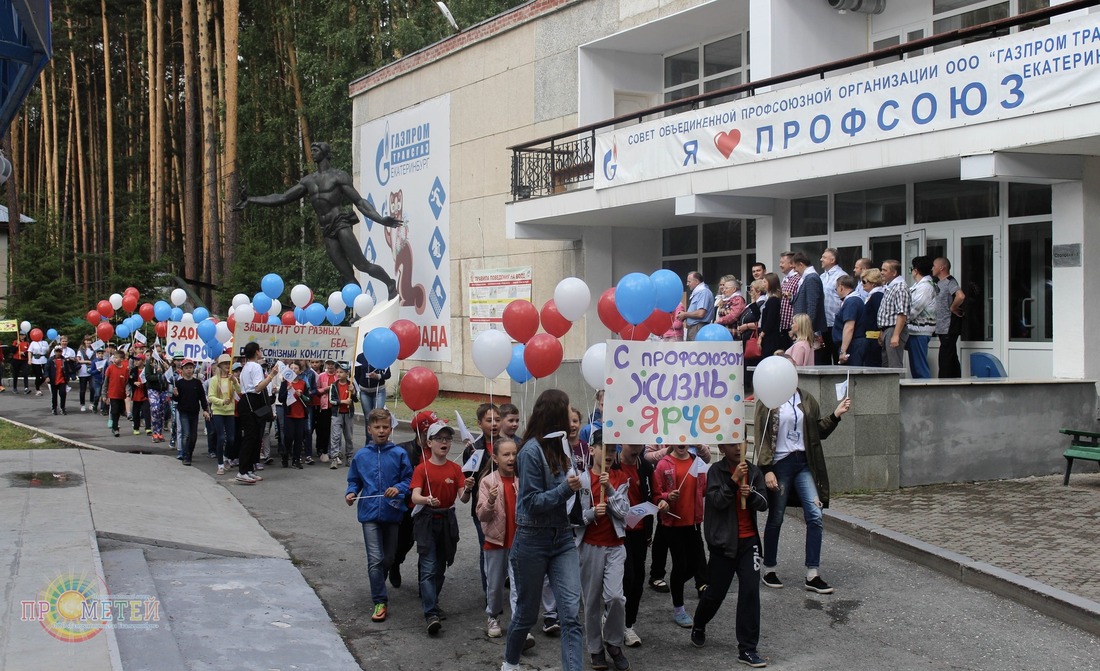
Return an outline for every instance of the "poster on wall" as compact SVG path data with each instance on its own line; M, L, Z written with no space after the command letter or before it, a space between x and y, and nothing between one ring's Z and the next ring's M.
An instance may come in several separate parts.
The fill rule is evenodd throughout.
M476 339L479 334L488 329L504 331L503 320L503 310L514 299L531 300L532 276L532 266L521 267L471 270L468 287L470 332L471 339Z
M623 444L703 444L714 445L744 440L743 361L740 342L637 342L607 341L605 402L604 407L604 436L606 441Z
M450 155L450 96L445 95L368 123L363 127L359 152L359 191L384 216L392 216L404 222L399 228L387 228L368 220L360 223L358 237L367 259L385 269L396 281L400 296L400 318L410 320L421 329L421 344L410 360L450 361L451 322L449 233ZM384 301L388 293L380 281L360 273L360 280L376 301Z

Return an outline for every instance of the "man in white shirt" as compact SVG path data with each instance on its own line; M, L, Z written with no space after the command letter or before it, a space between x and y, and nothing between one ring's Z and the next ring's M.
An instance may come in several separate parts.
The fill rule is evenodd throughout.
M28 350L28 355L30 358L31 369L35 379L36 396L42 396L41 386L45 381L45 365L47 361L49 350L49 344L45 340L31 341Z

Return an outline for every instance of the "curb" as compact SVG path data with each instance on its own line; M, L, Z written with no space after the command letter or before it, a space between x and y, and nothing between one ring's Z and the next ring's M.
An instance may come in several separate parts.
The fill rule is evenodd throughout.
M56 441L70 445L81 449L85 449L101 451L112 451L107 448L100 447L65 437L42 429L38 427L33 426L4 417L0 417L0 420L30 431L47 436Z
M965 584L1006 598L1091 634L1100 636L1100 603L1076 595L955 552L950 551L856 517L824 510L824 523L827 530L848 539L921 565L960 581Z

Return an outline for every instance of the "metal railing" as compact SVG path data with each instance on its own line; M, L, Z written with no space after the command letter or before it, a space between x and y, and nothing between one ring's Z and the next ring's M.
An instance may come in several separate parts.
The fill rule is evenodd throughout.
M894 57L901 59L907 54L958 41L968 42L1004 34L1013 27L1040 22L1059 15L1098 5L1100 0L1072 0L1066 3L928 37L761 80L749 82L677 100L507 148L512 152L511 191L514 201L551 195L565 191L571 186L591 181L595 171L594 154L596 133L621 123L643 120L675 110L698 109L701 104L718 98L756 95L755 90L815 76L823 80L827 73Z

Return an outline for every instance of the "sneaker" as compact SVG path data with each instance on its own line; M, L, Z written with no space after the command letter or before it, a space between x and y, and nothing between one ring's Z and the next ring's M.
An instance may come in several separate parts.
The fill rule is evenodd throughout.
M605 653L602 651L590 654L590 667L595 671L600 671L609 669L609 665L606 658Z
M429 635L436 635L440 631L442 627L442 623L438 617L433 615L427 618L427 631Z
M673 621L679 626L685 628L690 628L693 624L693 619L682 606L678 608L674 608Z
M665 580L658 578L649 580L649 586L653 589L658 592L667 593L671 590Z
M235 477L235 480L243 484L247 484L251 485L256 483L256 480L247 474L242 474L238 473Z
M136 435L140 435L140 430L136 429L133 430L133 435L138 436Z
M61 408L61 414L63 415L67 415L67 412L65 408Z
M379 603L375 604L371 618L372 621L377 622L381 622L386 619L388 612L387 604Z
M329 465L330 470L334 470L338 469L339 464L338 460L332 460Z
M152 435L152 433L153 433L151 429L146 429L146 435Z
M82 413L86 412L86 407L85 405L81 405L80 408L80 412ZM1 391L4 389L0 388L0 392Z
M607 646L607 654L611 657L613 666L616 671L629 671L630 667L629 663L621 648L614 646Z
M494 617L489 617L487 620L487 634L489 638L500 638L503 632L502 631L498 619Z
M191 466L192 464L191 459L186 457L182 460L182 464L185 466Z
M44 393L40 390L39 390L34 394L38 397L41 397L43 394Z
M835 590L817 575L811 580L805 580L805 590L815 592L819 594L832 594Z
M329 462L329 458L327 454L321 454L319 459L321 463L327 463ZM313 458L308 458L311 463L312 459Z
M258 482L263 481L264 478L258 475L254 472L249 472L248 474L254 481Z
M225 474L225 470L224 465L219 465L217 471L217 475L221 476Z
M739 652L737 660L739 663L744 664L753 668L762 668L767 666L766 661L754 651L748 651L744 652Z
M624 642L627 647L637 647L641 646L642 641L631 626L625 629Z
M528 633L525 641L523 647L524 651L528 650L536 645L536 640L534 636L530 633Z
M312 465L315 463L313 458L311 456L307 456L303 462L307 465Z
M543 633L549 636L554 636L560 634L560 625L558 619L548 617L544 618Z
M762 576L762 581L765 586L778 589L783 587L783 584L774 571L770 571Z
M119 437L120 435L119 431L117 430L113 430L112 433L114 437Z
M229 464L230 467L238 467L240 462L236 459L232 459Z
M333 458L336 465L337 466L339 466L343 464L343 462L339 456L337 456Z
M400 588L402 583L402 577L400 571L400 566L396 564L390 567L389 576L388 575L391 585L395 588Z
M260 471L264 470L264 463L256 463L255 466L255 470Z
M705 646L706 640L706 635L705 630L693 627L691 630L690 635L692 645L697 648L701 648Z

